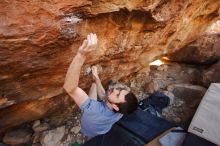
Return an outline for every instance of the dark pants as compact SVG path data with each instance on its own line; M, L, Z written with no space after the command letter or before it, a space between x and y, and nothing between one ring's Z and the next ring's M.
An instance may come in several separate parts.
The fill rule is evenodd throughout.
M136 112L131 115L127 116L123 116L123 117L120 121L113 125L112 129L107 133L106 134L97 136L93 138L84 144L83 146L142 146L161 134L162 133L170 128L174 126L174 125L163 119L157 117L145 111L139 110L136 111Z

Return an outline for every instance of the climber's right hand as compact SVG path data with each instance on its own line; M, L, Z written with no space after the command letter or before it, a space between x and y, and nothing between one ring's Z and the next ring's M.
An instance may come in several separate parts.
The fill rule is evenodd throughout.
M79 48L78 53L79 53L83 56L85 56L90 52L96 50L98 41L97 36L95 33L89 33L91 34L87 35L87 39L84 40L83 43Z
M96 66L92 66L92 74L94 78L95 79L99 79L98 72L98 70Z

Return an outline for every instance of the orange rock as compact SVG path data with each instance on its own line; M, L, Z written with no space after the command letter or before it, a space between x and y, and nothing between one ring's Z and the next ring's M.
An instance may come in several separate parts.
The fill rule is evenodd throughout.
M51 108L56 108L60 106L58 99L52 97L62 94L62 87L67 69L80 44L87 34L91 32L97 33L99 41L99 50L87 58L87 62L83 68L80 80L80 86L85 89L89 87L92 82L92 78L83 74L84 69L92 65L97 64L102 67L101 78L106 85L108 80L112 78L116 80L136 72L147 66L149 62L153 61L155 57L177 51L198 38L205 30L210 23L220 18L219 11L220 1L193 0L179 1L169 1L165 3L161 1L140 1L136 0L132 1L123 0L103 1L75 0L47 1L37 1L32 2L13 0L7 1L3 0L0 5L0 94L6 101L14 101L0 109L0 133L14 126L41 118L47 115Z

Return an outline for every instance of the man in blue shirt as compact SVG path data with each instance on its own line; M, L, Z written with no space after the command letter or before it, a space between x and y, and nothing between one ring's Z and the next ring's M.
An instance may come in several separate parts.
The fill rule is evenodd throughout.
M110 90L106 93L104 89L98 76L97 69L98 68L94 67L92 69L93 76L95 80L95 83L93 83L88 96L82 89L78 87L79 78L82 65L84 64L85 60L89 53L97 48L97 44L98 40L96 34L90 33L79 48L77 53L69 67L66 76L65 82L63 86L65 90L71 97L80 108L82 112L81 123L81 131L84 135L89 137L93 137L100 134L104 134L108 132L111 128L113 124L119 120L124 114L129 114L136 110L138 102L136 96L132 93L125 89L114 88ZM102 100L97 102L97 96Z

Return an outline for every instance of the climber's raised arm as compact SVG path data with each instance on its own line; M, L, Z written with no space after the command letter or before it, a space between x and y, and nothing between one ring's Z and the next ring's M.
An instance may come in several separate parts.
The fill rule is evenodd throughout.
M106 97L106 93L104 88L98 75L98 70L96 66L92 66L92 71L93 77L95 81L97 88L97 92L98 96L101 100L105 98Z
M78 87L79 79L81 68L85 61L86 57L88 54L90 52L96 49L97 45L97 35L92 33L87 36L87 39L84 40L82 45L80 46L76 55L70 65L67 72L65 81L63 87L67 93L68 93L78 106L80 106L88 97L88 96L82 89Z

